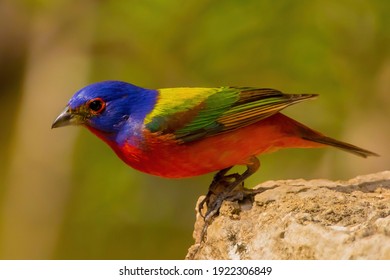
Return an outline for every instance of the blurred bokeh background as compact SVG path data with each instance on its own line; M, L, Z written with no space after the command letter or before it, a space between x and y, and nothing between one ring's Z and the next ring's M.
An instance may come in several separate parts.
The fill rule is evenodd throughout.
M50 125L75 91L91 82L112 79L122 80L150 88L185 86L218 86L225 85L271 87L288 92L314 92L320 94L320 98L288 108L285 113L314 128L338 139L350 142L381 154L380 158L362 159L335 149L303 150L286 150L263 156L261 170L246 183L252 186L269 179L307 178L347 179L352 176L389 169L390 160L388 146L390 139L390 1L382 0L282 0L213 1L209 0L82 1L70 0L0 0L0 118L2 130L0 136L0 259L183 259L192 241L192 232L197 198L206 192L212 174L186 180L168 180L140 173L124 165L106 145L83 128L68 127L51 131Z

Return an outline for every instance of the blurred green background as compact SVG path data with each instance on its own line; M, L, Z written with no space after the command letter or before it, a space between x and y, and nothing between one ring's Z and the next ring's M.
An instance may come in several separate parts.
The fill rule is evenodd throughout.
M72 127L50 130L51 124L75 91L91 82L110 79L123 80L149 88L184 86L219 86L224 85L270 87L293 93L308 92L320 93L320 98L288 108L285 113L314 128L336 138L353 143L381 154L380 158L362 159L335 149L305 150L286 150L262 157L262 169L246 183L252 186L269 179L306 178L346 179L358 175L388 169L390 159L388 151L390 110L390 1L370 0L259 1L163 0L126 1L24 0L0 0L0 118L2 130L0 137L0 259L183 259L192 241L196 199L206 191L213 174L185 180L168 180L140 173L124 165L106 145L84 129Z

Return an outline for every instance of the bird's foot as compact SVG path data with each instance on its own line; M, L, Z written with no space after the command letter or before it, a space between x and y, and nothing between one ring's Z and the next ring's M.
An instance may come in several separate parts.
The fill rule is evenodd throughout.
M221 204L224 199L222 196L227 194L231 192L235 186L235 181L241 176L237 173L226 175L220 176L219 172L214 178L210 186L207 194L205 198L199 203L198 207L198 211L203 218L207 221L207 218L213 210L212 208L219 210ZM207 211L205 215L203 215L203 209L206 204L207 208ZM219 207L214 207L211 205L218 205L219 203ZM243 181L242 184L243 187Z
M248 199L253 199L254 195L255 195L264 191L264 188L256 189L249 189L245 188L243 182L236 187L230 190L224 190L218 193L212 192L209 191L205 198L201 201L198 207L199 212L206 222L207 221L211 220L214 216L218 214L220 208L224 200L225 201L242 201ZM202 214L202 210L206 204L207 209L205 215Z
M207 229L213 218L218 214L224 200L231 201L242 200L249 197L252 199L255 194L264 190L257 190L244 189L244 181L255 172L259 169L260 163L255 156L248 158L245 172L241 174L235 173L227 175L225 174L233 167L229 167L221 170L215 175L205 198L198 204L198 211L204 219L204 224L200 238L200 244L205 240ZM204 216L203 214L203 208L206 203L207 210Z
M199 203L198 207L198 211L204 219L204 225L201 233L200 240L200 244L205 240L207 229L211 222L214 217L218 214L224 200L225 201L243 201L248 199L253 202L253 198L255 194L259 193L264 191L264 189L255 189L255 190L244 188L244 181L237 181L241 178L239 174L235 173L218 178L214 178L214 179L205 198ZM207 209L205 214L203 216L203 209L206 204Z

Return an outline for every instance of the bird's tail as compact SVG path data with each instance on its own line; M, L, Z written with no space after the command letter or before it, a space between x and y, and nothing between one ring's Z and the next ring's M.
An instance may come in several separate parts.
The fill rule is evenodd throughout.
M302 137L303 139L335 147L354 154L365 158L369 156L379 156L379 155L375 153L348 143L337 140L323 135L312 135L310 136L306 136Z
M375 153L348 143L340 141L324 135L284 115L282 116L286 117L285 121L293 123L294 130L294 134L299 134L300 138L305 140L317 143L335 147L354 154L365 158L369 156L380 156Z

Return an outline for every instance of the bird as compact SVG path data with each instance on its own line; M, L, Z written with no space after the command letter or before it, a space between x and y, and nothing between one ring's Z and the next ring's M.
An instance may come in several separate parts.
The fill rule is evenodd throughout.
M153 89L144 88L122 81L109 80L90 84L76 92L62 111L52 124L52 128L74 125L82 125L110 146L120 159L133 168L145 173L167 178L186 178L216 172L206 197L199 205L199 211L206 203L208 212L203 216L209 219L218 213L221 203L225 200L238 198L234 190L243 187L243 182L260 168L259 155L287 148L316 148L332 146L364 158L378 154L351 144L331 138L304 125L280 112L284 108L303 101L316 98L317 94L306 93L298 94L284 93L276 89L251 87L236 87L230 86L209 88L201 87L184 87ZM242 174L226 174L235 165L247 166ZM213 195L217 197L212 200Z

